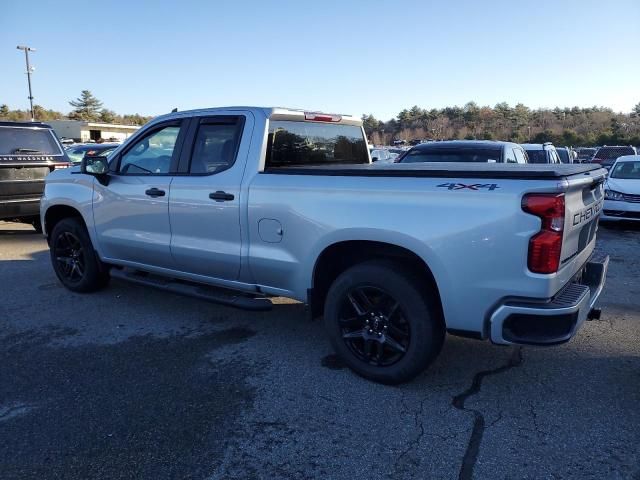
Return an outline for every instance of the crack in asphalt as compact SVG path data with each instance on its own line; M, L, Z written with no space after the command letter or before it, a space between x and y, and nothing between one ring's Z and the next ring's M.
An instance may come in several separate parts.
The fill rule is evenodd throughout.
M522 347L516 347L513 351L507 363L494 369L477 372L474 376L471 385L463 392L453 397L451 403L456 409L473 413L474 417L474 422L471 434L458 476L459 480L471 480L473 475L473 470L477 461L480 447L486 424L484 416L479 410L466 408L465 403L468 398L480 393L483 379L489 376L499 374L509 370L522 364L523 360L522 351Z

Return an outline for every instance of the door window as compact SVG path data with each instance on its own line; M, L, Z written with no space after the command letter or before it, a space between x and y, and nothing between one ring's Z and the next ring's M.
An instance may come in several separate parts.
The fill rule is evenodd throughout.
M210 123L204 123L199 125L195 138L189 172L192 174L214 174L227 169L232 166L235 161L236 152L242 129L242 122L231 123L225 122L217 123L213 121Z
M140 175L169 174L171 162L173 156L180 128L178 125L170 125L159 129L144 137L133 144L123 155L120 162L119 172L123 174L136 175Z

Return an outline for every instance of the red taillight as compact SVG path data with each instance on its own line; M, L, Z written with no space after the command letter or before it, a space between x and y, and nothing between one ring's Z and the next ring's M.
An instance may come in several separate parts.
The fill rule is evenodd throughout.
M565 218L565 199L564 194L527 194L522 201L522 209L526 212L541 218L541 231L532 237L529 242L528 263L529 270L535 273L547 274L557 272L559 268Z

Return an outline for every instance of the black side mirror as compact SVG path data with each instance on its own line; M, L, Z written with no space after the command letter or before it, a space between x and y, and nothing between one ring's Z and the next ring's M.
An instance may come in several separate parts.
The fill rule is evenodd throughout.
M379 160L378 157L372 157L371 160L373 162L377 162Z
M106 156L95 155L97 156L84 156L81 163L81 173L94 176L104 185L108 184L109 163Z

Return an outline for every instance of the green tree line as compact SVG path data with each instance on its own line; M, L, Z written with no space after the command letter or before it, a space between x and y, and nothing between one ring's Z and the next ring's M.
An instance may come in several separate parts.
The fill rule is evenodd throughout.
M630 114L616 113L611 109L597 106L586 108L581 107L545 109L532 109L520 103L512 107L504 101L493 106L480 106L474 102L469 102L462 107L456 106L442 108L424 109L417 106L403 110L394 118L386 122L380 121L372 115L363 115L364 128L372 144L389 144L394 140L409 140L479 139L512 141L520 143L530 142L539 143L550 141L560 145L580 145L627 144L640 145L640 102L636 105Z
M152 117L138 114L128 114L120 115L107 108L104 108L102 102L95 97L89 90L83 90L77 99L69 101L70 106L74 108L70 112L65 113L45 108L39 105L34 105L34 112L35 120L39 121L62 120L66 119L130 125L142 125L149 121ZM29 110L12 109L6 104L0 104L0 120L11 121L28 121L32 118Z

